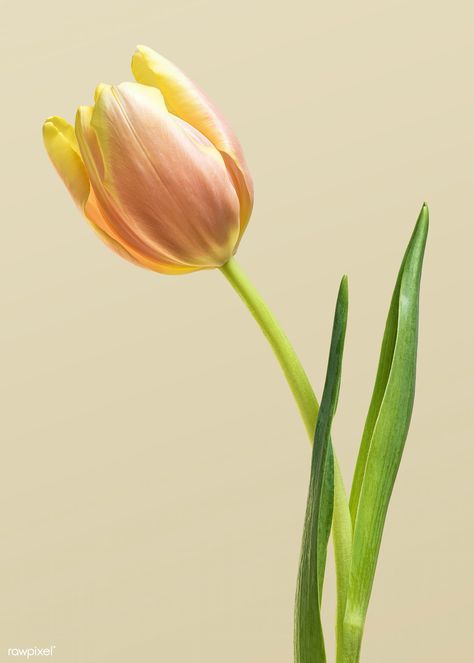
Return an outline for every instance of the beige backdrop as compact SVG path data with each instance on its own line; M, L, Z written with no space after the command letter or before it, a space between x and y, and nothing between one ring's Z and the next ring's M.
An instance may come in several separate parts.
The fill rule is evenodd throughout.
M351 305L342 394L334 440L349 483L372 386L386 311L400 259L423 200L429 201L432 221L423 279L418 389L412 426L390 511L366 629L363 663L470 661L474 644L472 624L472 403L472 198L474 158L473 9L469 0L448 3L424 1L297 2L197 0L84 0L72 3L10 2L2 28L2 314L1 616L0 661L7 661L7 648L55 645L56 663L128 663L138 661L210 663L288 663L292 658L292 608L310 456L305 433L278 367L253 321L218 271L182 277L163 277L129 266L103 247L77 213L42 149L41 121L52 113L72 118L77 105L90 102L96 82L130 80L129 61L135 43L147 43L177 62L210 93L241 137L256 184L256 207L238 258L274 308L320 393L336 293L341 273L349 273ZM326 607L329 636L335 595L332 570L327 581Z

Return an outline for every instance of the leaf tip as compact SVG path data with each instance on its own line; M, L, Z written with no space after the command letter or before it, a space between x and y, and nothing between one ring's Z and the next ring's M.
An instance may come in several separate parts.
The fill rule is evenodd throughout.
M347 275L343 275L340 284L338 295L338 303L343 305L347 310L348 300L348 279Z
M420 214L420 220L423 224L428 230L429 224L429 209L428 204L424 201Z
M348 277L347 275L343 275L343 276L340 283L340 291L346 293L347 293L348 289Z
M424 202L420 211L407 251L409 250L411 246L415 245L421 242L424 247L426 243L429 227L429 211L428 206L426 202Z

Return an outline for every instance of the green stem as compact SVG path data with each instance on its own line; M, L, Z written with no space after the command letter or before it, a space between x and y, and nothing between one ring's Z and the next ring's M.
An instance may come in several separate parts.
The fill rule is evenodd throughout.
M309 380L290 342L261 296L246 276L233 257L221 267L221 271L246 305L269 342L279 362L299 409L311 443L313 444L319 405ZM351 517L342 477L336 457L334 457L335 484L333 522L332 528L337 582L338 605L337 610L337 621L338 663L343 663L343 655L341 650L342 630L346 601L352 541Z
M307 376L290 342L261 296L246 276L234 258L231 258L226 264L221 267L221 271L244 302L259 325L263 333L269 342L279 362L299 409L308 434L312 444L314 436L319 405Z
M336 629L336 663L350 663L351 659L347 657L344 647L344 623L350 575L350 570L352 550L352 527L351 516L340 470L336 459L334 459L334 507L332 529L333 542L336 571L337 594Z
M352 620L346 615L344 620L342 638L341 642L338 641L338 658L336 659L336 663L359 663L362 640L364 629L364 625L363 620L359 618Z

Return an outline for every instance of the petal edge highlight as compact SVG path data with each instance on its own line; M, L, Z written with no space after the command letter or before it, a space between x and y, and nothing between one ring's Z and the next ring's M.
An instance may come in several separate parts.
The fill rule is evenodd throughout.
M223 156L236 190L241 205L240 224L240 237L249 221L253 205L253 183L245 161L240 142L219 112L203 91L175 65L149 47L138 45L132 59L132 72L139 83L157 88L161 91L169 111L187 122L210 140Z

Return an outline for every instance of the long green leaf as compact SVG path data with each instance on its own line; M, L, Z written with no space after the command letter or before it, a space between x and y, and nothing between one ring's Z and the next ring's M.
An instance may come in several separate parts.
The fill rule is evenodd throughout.
M312 454L311 471L296 596L295 615L295 663L325 663L326 658L320 610L323 579L328 541L332 518L334 487L334 464L330 436L332 421L336 410L340 384L342 360L347 321L348 299L347 280L345 276L341 282L337 301L325 384L317 422Z
M420 282L423 258L428 230L428 209L425 204L422 209L402 263L391 302L384 335L374 390L363 434L351 492L350 505L353 527L353 540L350 578L344 622L344 649L341 660L345 663L356 663L359 659L361 642L381 541L386 514L408 432L414 399L415 387Z

